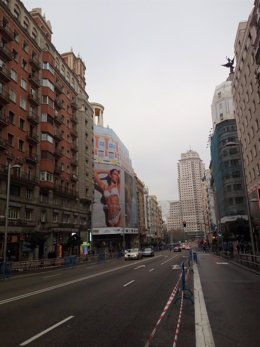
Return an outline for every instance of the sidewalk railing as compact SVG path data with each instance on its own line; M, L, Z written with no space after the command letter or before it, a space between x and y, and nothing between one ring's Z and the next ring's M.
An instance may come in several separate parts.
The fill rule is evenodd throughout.
M253 269L257 271L260 271L260 256L256 255L255 256L249 253L240 253L240 254L228 252L229 251L223 252L225 251L220 251L219 253L215 253L218 255L224 258L229 259L240 264Z
M120 258L118 253L112 253L103 252L103 253L83 255L79 256L73 255L60 258L50 258L37 260L23 261L14 261L8 262L8 272L9 276L13 274L23 273L28 272L39 271L56 267L73 267L80 264L93 263L98 263L103 262L109 259L116 258ZM1 263L0 261L0 273L2 272Z
M260 271L260 256L255 256L251 254L239 254L238 256L240 263L251 268L253 268L257 270L258 271Z

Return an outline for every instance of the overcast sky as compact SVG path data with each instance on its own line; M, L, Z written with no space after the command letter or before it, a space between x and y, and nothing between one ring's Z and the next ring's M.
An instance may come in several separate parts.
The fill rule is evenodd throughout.
M221 65L226 63L226 56L234 58L234 43L239 21L247 20L255 0L84 0L23 0L27 10L37 7L41 7L46 17L52 23L53 37L52 41L60 53L73 50L76 55L79 53L86 65L87 92L90 101L100 103L105 107L104 116L104 123L114 130L130 152L133 167L137 175L149 187L149 193L157 196L158 200L178 200L177 163L182 153L190 149L197 151L208 169L210 159L209 147L207 148L208 136L212 125L211 118L211 104L215 87L228 77L229 70Z

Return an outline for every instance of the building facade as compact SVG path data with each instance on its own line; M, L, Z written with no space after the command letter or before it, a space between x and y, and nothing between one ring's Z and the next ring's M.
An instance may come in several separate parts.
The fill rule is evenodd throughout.
M243 168L240 153L240 148L238 139L237 128L235 117L235 111L232 93L232 83L234 76L231 72L227 80L216 87L213 98L212 105L212 113L213 133L211 137L211 176L212 188L214 192L218 231L226 239L236 239L238 234L244 235L248 232L247 221L248 219L246 207L245 192L243 177Z
M260 143L259 139L260 129L260 35L260 1L256 0L252 11L247 21L239 23L234 46L235 50L236 65L232 87L235 109L235 117L237 122L238 134L243 159L246 182L246 187L249 201L251 218L253 222L253 226L256 233L257 245L259 248L260 216Z
M93 122L92 111L85 88L85 63L72 52L61 55L51 42L52 32L51 24L42 14L41 9L35 9L29 12L19 0L0 1L0 40L0 151L0 216L5 216L6 200L7 165L10 164L10 194L8 228L8 255L10 259L17 260L32 258L43 258L49 255L62 256L80 251L78 242L75 246L71 240L73 235L77 235L77 240L89 230L88 217L93 194L93 164L92 160ZM86 164L84 168L79 166L79 141L89 147L82 156ZM0 218L0 248L3 253L4 218ZM90 178L83 183L86 173ZM82 123L87 126L80 127Z

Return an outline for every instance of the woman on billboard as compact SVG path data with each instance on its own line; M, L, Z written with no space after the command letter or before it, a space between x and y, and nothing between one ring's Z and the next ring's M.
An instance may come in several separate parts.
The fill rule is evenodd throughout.
M109 227L117 227L121 225L121 218L120 195L120 171L115 168L111 170L95 170L94 176L96 187L102 194L102 199L104 206L104 210L106 218L106 225Z

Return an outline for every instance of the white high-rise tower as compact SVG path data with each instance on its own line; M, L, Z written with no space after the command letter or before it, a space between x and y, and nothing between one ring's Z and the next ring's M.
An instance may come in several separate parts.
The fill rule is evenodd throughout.
M190 150L185 153L181 153L181 158L178 163L178 179L179 193L180 203L182 222L186 223L185 227L183 226L185 233L186 231L189 235L198 236L204 236L205 232L204 207L203 194L202 180L204 176L205 171L205 167L197 152Z

